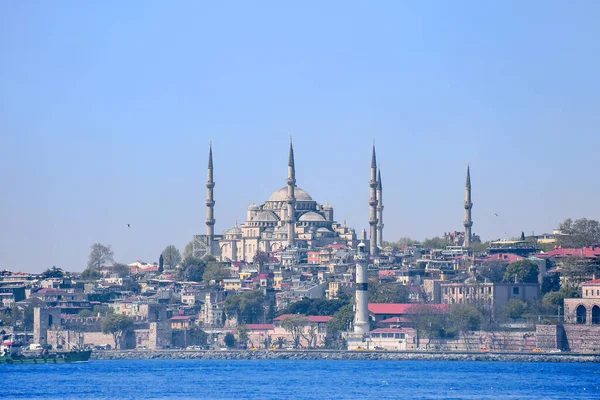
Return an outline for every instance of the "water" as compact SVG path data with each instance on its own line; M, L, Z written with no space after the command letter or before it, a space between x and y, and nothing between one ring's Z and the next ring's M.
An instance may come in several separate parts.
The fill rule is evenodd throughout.
M119 361L92 361L87 363L50 365L0 365L0 398L17 399L139 399L200 398L211 399L367 399L600 399L600 368L599 364L430 361L362 361L222 360L123 360Z

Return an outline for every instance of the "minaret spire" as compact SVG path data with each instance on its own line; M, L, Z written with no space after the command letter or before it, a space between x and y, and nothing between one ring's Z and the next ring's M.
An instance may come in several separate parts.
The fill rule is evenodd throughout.
M377 243L379 247L383 248L383 227L384 227L382 215L384 207L382 201L382 191L381 170L380 165L378 165L378 175L376 192L377 200L377 212L376 214L378 222L377 223Z
M292 139L290 136L290 144L288 164L288 173L287 184L288 188L287 207L287 218L286 222L288 226L288 247L295 247L295 205L296 201L295 194L295 186L296 182L295 175L295 168L294 155Z
M371 167L371 173L369 187L370 185L370 197L369 201L370 211L369 223L370 227L370 256L377 256L377 247L378 243L377 238L377 225L378 221L377 216L377 196L376 192L377 184L377 165L376 158L375 143L373 142L372 156Z
M465 218L464 222L465 234L465 238L463 243L463 247L470 247L471 243L472 233L472 226L473 222L471 216L471 211L473 204L471 200L471 190L470 167L470 163L468 163L467 169L464 206L465 210Z
M214 215L214 205L215 205L213 189L214 189L215 185L213 178L213 168L212 145L212 140L209 146L208 173L208 177L206 185L207 189L207 198L206 202L207 210L207 216L206 220L207 232L208 244L209 252L213 251L212 250L212 245L214 234L214 226L215 222Z

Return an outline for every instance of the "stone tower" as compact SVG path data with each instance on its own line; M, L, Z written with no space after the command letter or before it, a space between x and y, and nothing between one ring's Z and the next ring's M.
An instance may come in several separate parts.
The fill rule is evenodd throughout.
M214 229L215 220L214 217L214 207L215 203L213 195L213 191L215 184L213 178L213 169L212 146L212 141L209 147L208 172L208 177L206 185L207 189L207 198L206 202L207 210L207 216L206 220L208 247L210 253L213 247Z
M377 256L377 222L378 224L377 215L377 198L376 194L377 182L377 168L375 146L373 143L372 156L371 168L370 191L370 197L369 201L370 211L369 223L370 227L370 256Z
M378 247L383 248L383 227L384 227L382 215L384 207L382 201L382 190L381 171L380 164L378 167L377 191L376 189L377 201L377 221L378 219L377 226L377 243Z
M354 320L354 333L361 335L368 333L370 329L369 322L368 299L368 282L367 263L368 257L366 253L366 245L361 242L357 247L357 253L355 257L356 261L355 271L356 277L356 283L355 302L354 309L355 313Z
M471 230L473 222L471 218L471 211L473 204L471 200L471 188L470 171L470 167L468 164L467 169L464 209L465 207L465 218L464 222L465 232L465 237L463 247L470 247L471 243L472 234L472 230Z
M288 171L287 186L288 190L287 195L287 219L286 221L288 229L288 247L295 247L295 205L296 201L295 194L295 186L296 182L295 175L295 166L294 159L293 144L290 137L290 145L288 165Z

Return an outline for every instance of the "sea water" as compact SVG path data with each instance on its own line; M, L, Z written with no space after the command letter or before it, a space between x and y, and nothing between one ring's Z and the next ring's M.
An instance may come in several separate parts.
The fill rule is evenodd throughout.
M0 365L0 399L179 399L183 398L222 399L404 399L600 399L600 364L585 363L538 363L427 361L251 360L120 360L116 361L92 361L85 363L49 365Z

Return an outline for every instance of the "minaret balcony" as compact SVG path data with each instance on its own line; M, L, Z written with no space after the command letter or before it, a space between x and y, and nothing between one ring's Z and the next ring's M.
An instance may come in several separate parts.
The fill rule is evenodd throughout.
M473 224L473 222L469 220L465 220L463 224L466 227L470 228Z
M206 187L209 189L213 189L215 186L215 182L209 181L206 183Z
M205 220L206 224L206 225L213 226L214 226L215 222L215 219L207 219Z
M467 200L464 204L464 208L467 209L471 209L473 205L473 203L468 201Z
M213 207L215 205L215 201L213 200L207 200L206 202L206 206L209 207Z

